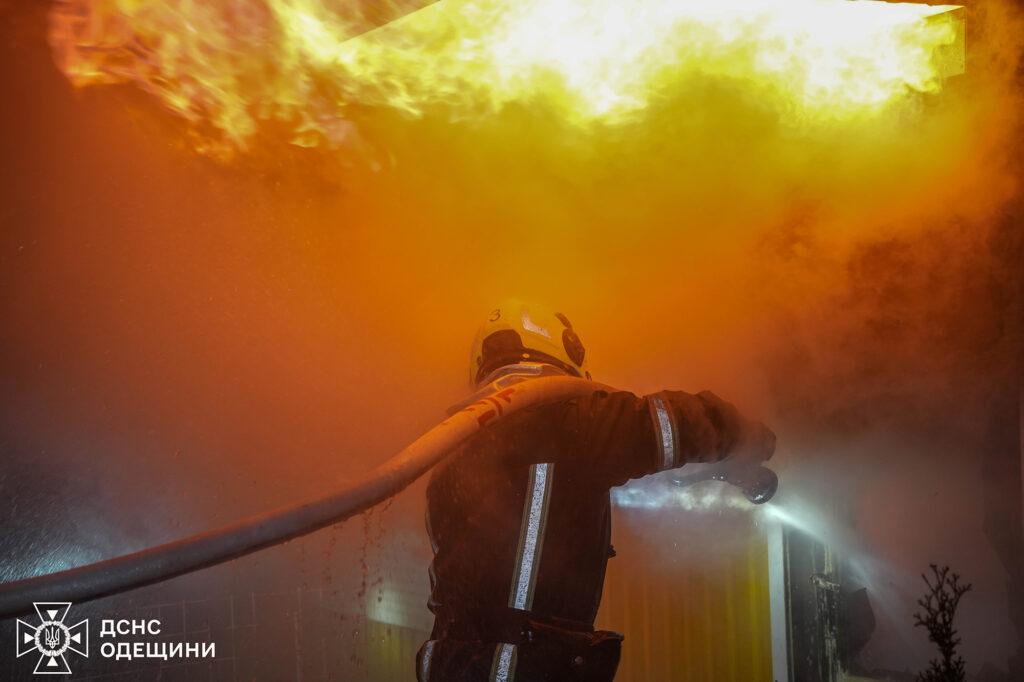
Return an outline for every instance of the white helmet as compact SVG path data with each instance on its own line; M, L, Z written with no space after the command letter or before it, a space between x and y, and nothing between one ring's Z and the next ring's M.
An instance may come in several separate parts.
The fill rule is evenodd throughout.
M585 349L568 318L563 314L515 300L509 300L493 310L479 329L471 349L470 368L470 383L474 386L478 385L489 375L500 367L521 362L537 362L553 364L573 375L589 379L590 375L585 366Z

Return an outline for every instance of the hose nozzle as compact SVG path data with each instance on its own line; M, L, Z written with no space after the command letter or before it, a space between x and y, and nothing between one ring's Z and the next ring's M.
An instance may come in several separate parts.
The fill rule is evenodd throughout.
M778 476L774 471L762 465L751 467L735 468L727 469L724 480L740 488L746 498L754 504L762 504L767 502L776 494L778 487Z
M699 472L674 478L673 483L680 487L685 487L702 481L713 480L725 482L738 487L749 501L754 504L762 504L768 502L777 492L779 482L776 472L760 464L726 461L712 466Z

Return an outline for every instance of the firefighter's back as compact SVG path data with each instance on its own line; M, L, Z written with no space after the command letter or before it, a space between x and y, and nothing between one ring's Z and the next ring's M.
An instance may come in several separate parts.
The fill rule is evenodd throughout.
M420 681L547 680L612 680L619 653L619 635L593 632L606 564L611 553L609 492L607 482L594 475L586 461L565 456L573 447L562 427L561 405L550 405L521 413L477 434L431 477L427 493L427 523L435 555L431 570L431 607L436 619L431 639L420 652L418 669Z

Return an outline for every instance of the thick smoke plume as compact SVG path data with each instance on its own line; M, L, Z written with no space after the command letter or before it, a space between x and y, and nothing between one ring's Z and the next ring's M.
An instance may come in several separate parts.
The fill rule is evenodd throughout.
M597 378L639 393L666 388L711 389L772 424L780 434L781 507L809 517L828 507L828 532L857 561L879 617L879 633L865 654L876 667L918 667L927 660L929 646L910 620L919 572L930 563L949 564L976 587L961 605L963 650L970 671L988 660L1001 667L1016 648L1000 554L985 533L997 484L987 464L1019 363L1021 15L1011 4L992 0L968 6L968 69L931 92L908 90L883 109L850 116L798 117L743 79L694 73L623 122L580 127L527 100L469 119L358 106L349 112L353 133L341 163L336 150L298 149L268 133L225 162L195 153L195 132L130 84L71 90L45 45L45 17L37 8L14 9L3 67L10 92L25 108L5 113L12 139L0 256L5 487L18 486L18 503L3 520L35 552L33 509L47 508L55 525L52 554L88 560L166 540L324 489L373 465L433 424L465 391L467 345L478 319L497 301L512 295L555 305L580 329ZM362 604L378 569L358 558L363 532L345 529L303 556L300 581L339 585ZM714 565L735 548L711 530L714 514L687 511L673 560ZM387 537L420 537L422 491L414 488L385 515ZM674 532L666 515L630 514L619 529L630 537ZM295 566L269 551L252 572L260 582L289 581ZM20 484L44 466L61 495ZM26 556L0 570L4 576L32 572L47 562ZM626 565L665 558L646 540L650 554L618 557ZM426 547L409 542L400 560L425 561Z

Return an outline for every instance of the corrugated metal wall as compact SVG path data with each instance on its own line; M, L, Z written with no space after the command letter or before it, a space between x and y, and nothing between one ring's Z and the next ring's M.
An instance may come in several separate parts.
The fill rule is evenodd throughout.
M429 632L421 630L401 627L368 620L364 624L367 646L365 665L367 682L415 681L415 656L422 644L429 637Z
M724 519L713 513L656 512L648 514L616 511L615 540L618 556L610 561L597 626L626 634L617 682L772 682L767 540L763 526L755 525L753 516L740 515ZM426 597L420 566L395 567L389 572L380 595L371 589L367 618L361 625L366 644L364 663L368 681L413 680L413 656L426 635L429 620L413 616L423 609ZM401 610L402 618L386 617Z
M625 633L623 659L615 682L770 682L772 678L768 583L768 552L764 528L755 524L753 518L723 520L715 515L682 515L679 522L701 526L696 538L688 535L669 551L666 531L644 526L637 518L617 519L614 542L618 556L609 562L598 628ZM365 662L368 681L413 680L414 655L426 636L424 623L402 628L397 621L420 621L416 619L399 619L390 625L374 620L379 609L371 606L363 626L366 639ZM406 601L412 610L422 606L415 589L393 591L394 585L385 590L384 600ZM652 523L665 524L665 518L651 513Z
M626 634L617 682L772 682L767 540L764 527L755 524L756 516L739 513L724 517L715 512L616 510L614 543L618 553L609 563L598 627ZM367 682L413 680L414 654L427 635L430 619L424 607L426 599L425 567L418 565L391 564L379 588L368 590L366 612L357 629L365 647L358 654Z
M691 561L685 555L667 562L664 554L632 546L629 536L615 540L621 554L610 562L598 627L623 632L626 636L617 682L770 682L772 678L770 620L766 538L762 528L751 523L748 527L729 527L728 552L717 552L715 547L690 545ZM713 552L714 561L705 560Z
M647 533L642 523L617 523L615 542L619 556L610 560L598 627L625 633L623 656L616 682L771 682L772 676L767 544L763 526L733 520L724 524L714 517L683 518L682 523L703 524L699 538L680 543L683 547L667 550L657 532ZM375 608L363 624L366 644L365 661L369 681L413 680L413 656L426 635L422 622L411 628L374 621ZM410 591L385 595L384 599L413 600L420 604Z

